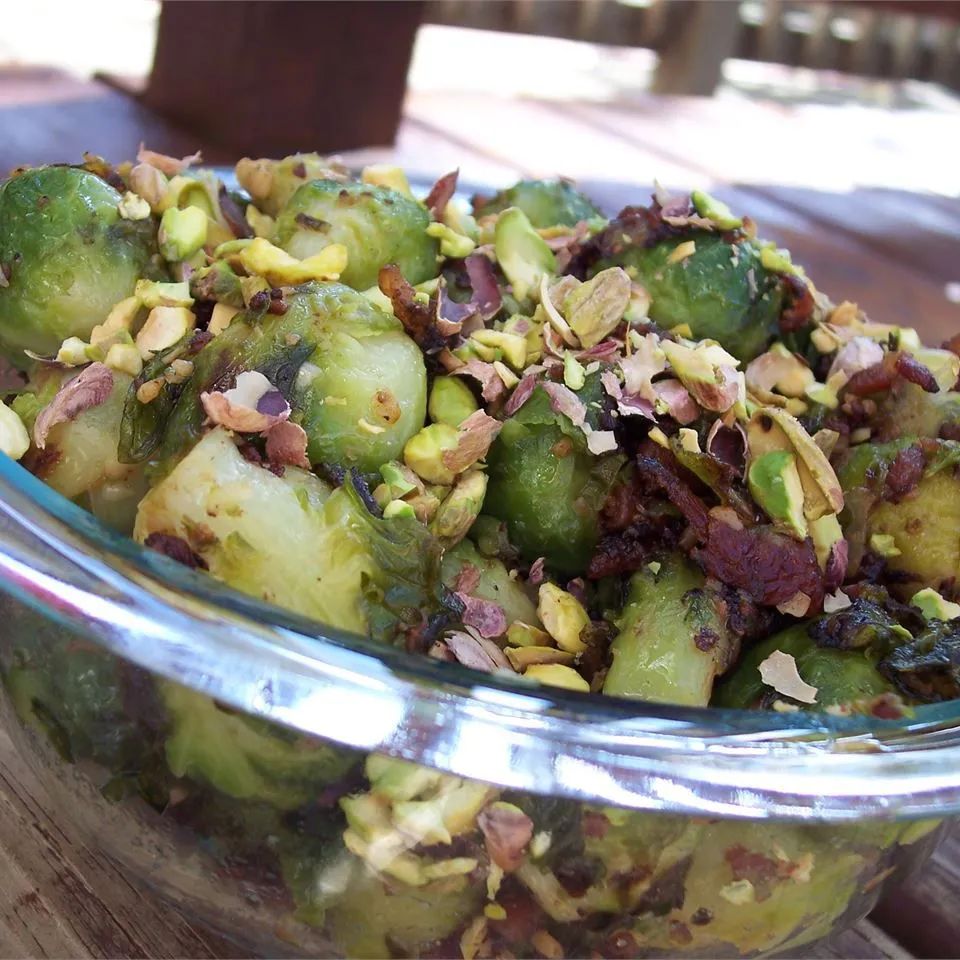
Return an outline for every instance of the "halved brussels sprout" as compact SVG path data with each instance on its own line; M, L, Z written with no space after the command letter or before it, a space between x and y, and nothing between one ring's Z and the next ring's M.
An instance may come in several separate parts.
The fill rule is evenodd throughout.
M499 192L491 198L474 204L475 213L479 216L499 213L510 207L517 207L523 212L535 228L548 228L554 226L572 226L581 221L603 216L601 211L583 194L566 181L522 180L513 186Z
M288 466L281 477L244 459L228 433L220 428L211 431L141 502L134 531L135 538L143 543L153 535L175 536L185 541L214 577L243 592L342 629L391 640L399 621L437 606L433 590L439 582L439 548L422 525L412 519L377 520L347 485L334 491L309 472Z
M314 180L300 187L278 215L275 242L294 257L305 260L333 242L343 244L348 250L348 264L341 276L342 282L358 290L377 286L379 269L388 264L397 264L408 283L417 284L437 276L439 244L425 232L431 220L429 213L422 204L410 197L387 188L326 180Z
M309 283L286 296L287 311L281 315L238 314L224 331L192 358L193 373L184 385L164 384L159 395L149 403L141 403L132 390L126 402L120 454L124 460L173 459L199 438L205 416L200 400L200 393L230 388L239 372L258 370L290 400L294 420L300 422L309 437L308 454L312 462L337 463L370 471L401 455L405 443L423 426L426 409L426 373L421 351L403 331L399 322L347 287L333 283ZM138 378L139 383L163 373L163 357Z
M130 295L155 251L156 225L151 219L122 220L118 208L122 196L101 178L80 168L52 166L25 170L0 187L0 345L14 363L24 365L23 349L43 354L55 354L63 341L72 335L86 340L95 325L103 322L113 305Z
M620 632L611 644L612 662L603 685L604 694L641 698L656 702L703 706L709 703L715 677L726 669L736 653L717 604L704 589L705 577L699 568L681 554L670 554L632 575L627 601L618 623Z

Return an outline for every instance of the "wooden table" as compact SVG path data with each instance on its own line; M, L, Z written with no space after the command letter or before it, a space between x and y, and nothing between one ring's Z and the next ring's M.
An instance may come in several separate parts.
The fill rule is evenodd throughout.
M354 154L355 161L391 158L412 170L435 174L457 166L471 182L508 183L519 175L562 174L576 176L597 200L612 210L630 199L644 200L654 177L673 187L707 186L758 221L763 234L790 248L820 287L835 298L856 299L878 321L916 325L927 340L935 343L960 329L960 181L951 144L960 143L960 114L884 113L726 101L639 98L611 105L533 101L499 102L477 97L410 94L396 148ZM132 884L117 867L46 817L42 790L0 734L0 957L225 957L236 955L229 943L196 928ZM133 154L142 138L154 149L185 154L201 145L212 163L232 159L161 120L135 102L99 84L75 81L53 71L0 71L0 171L18 164L72 160L86 148L117 160ZM916 878L887 898L870 919L817 953L817 957L960 957L960 920L954 907L960 891L960 836L956 834ZM918 192L925 181L940 192Z

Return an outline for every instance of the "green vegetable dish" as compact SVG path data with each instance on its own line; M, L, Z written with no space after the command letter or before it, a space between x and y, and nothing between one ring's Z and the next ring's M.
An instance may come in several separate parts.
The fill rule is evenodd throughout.
M369 166L355 179L338 162L309 154L237 164L238 191L188 159L141 151L135 163L19 168L0 187L0 347L20 385L0 405L0 448L49 485L143 545L258 599L417 655L570 691L686 706L906 717L918 704L960 698L960 339L925 347L911 327L873 323L853 302L831 302L785 251L757 237L755 225L707 194L663 195L608 218L567 181L532 181L465 203L452 173L418 197L399 168ZM878 824L823 828L684 819L514 793L380 756L363 756L244 715L172 682L155 680L101 652L27 629L2 677L17 715L70 760L100 764L108 799L137 797L273 879L296 922L323 931L331 950L353 956L533 956L746 955L793 948L824 935L884 871L892 849L916 841L931 825Z

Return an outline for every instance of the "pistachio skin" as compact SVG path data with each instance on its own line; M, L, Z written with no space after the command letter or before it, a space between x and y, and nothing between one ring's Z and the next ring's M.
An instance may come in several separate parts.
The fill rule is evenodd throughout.
M379 269L388 264L397 264L408 283L417 284L437 276L439 243L425 232L431 217L424 206L410 197L387 188L355 183L342 183L330 180L315 180L306 183L297 190L278 216L274 242L295 257L302 260L317 254L330 243L342 243L348 250L348 263L341 276L342 282L358 290L377 286Z
M102 179L85 170L63 166L32 168L11 178L0 189L0 265L7 282L0 286L0 346L15 364L24 365L23 349L53 356L64 339L74 336L87 340L92 328L103 321L114 304L130 295L156 249L156 225L152 219L129 221L121 218L117 208L122 196Z

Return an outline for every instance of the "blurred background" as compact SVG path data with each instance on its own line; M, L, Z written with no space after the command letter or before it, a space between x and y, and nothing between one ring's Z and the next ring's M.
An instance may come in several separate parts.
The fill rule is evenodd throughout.
M573 176L609 208L644 199L655 179L672 188L711 188L758 220L769 236L792 247L831 294L856 298L881 319L911 311L934 315L939 326L960 326L960 163L960 1L890 0L828 3L755 0L398 0L394 2L160 2L156 0L0 1L0 167L77 159L85 149L116 161L133 156L142 140L153 149L183 156L201 148L208 163L230 163L244 155L280 155L298 150L345 151L351 163L390 159L427 180L457 165L466 186L500 185L523 175Z

